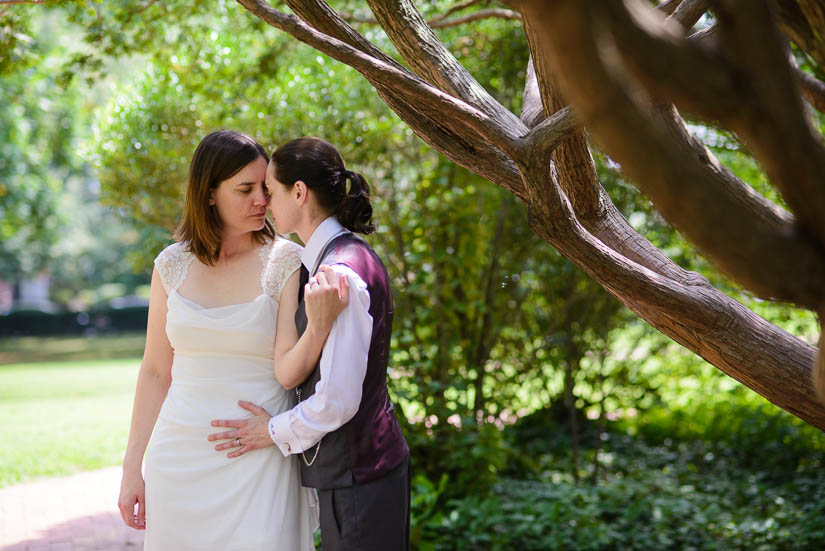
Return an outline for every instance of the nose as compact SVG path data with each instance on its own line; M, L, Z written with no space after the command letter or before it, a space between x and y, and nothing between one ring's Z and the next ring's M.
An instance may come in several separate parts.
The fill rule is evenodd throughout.
M254 204L257 206L266 206L269 202L265 187L261 186L256 192L255 195Z

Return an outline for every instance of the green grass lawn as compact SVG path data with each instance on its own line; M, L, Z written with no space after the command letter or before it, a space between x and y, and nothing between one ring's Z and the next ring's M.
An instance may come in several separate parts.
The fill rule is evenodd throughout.
M0 365L0 488L39 477L65 474L119 464L127 441L133 396L140 361L134 357L127 359L57 361ZM34 339L41 343L41 354L51 354L69 339Z

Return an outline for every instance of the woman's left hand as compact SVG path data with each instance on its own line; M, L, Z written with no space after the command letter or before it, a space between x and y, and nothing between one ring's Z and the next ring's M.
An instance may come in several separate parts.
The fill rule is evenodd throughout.
M311 277L304 290L305 307L308 325L325 334L330 331L333 323L342 310L347 306L349 299L349 285L347 277L338 273L331 266L321 265L315 276Z
M268 428L271 417L267 411L252 403L244 401L238 401L239 406L253 413L253 417L239 420L212 420L211 425L217 427L226 427L236 429L209 435L208 441L229 440L215 446L215 451L233 449L226 457L233 458L238 457L252 450L275 445L270 437Z

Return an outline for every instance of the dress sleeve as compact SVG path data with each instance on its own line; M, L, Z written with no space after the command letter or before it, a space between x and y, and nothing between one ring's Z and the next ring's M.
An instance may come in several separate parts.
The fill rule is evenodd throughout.
M301 264L300 255L302 247L287 239L277 238L271 248L269 256L265 262L264 269L262 273L262 289L274 300L279 303L282 290L288 279L299 269Z
M159 274L164 288L168 296L178 288L184 281L188 272L189 265L195 256L187 251L184 244L178 242L167 247L155 258L154 262Z

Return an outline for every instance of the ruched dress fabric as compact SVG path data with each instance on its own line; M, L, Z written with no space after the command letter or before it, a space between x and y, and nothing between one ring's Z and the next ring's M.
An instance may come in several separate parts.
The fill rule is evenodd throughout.
M313 534L317 526L317 501L312 491L301 486L297 455L285 458L275 446L254 450L232 460L214 449L215 443L207 440L208 435L223 429L209 426L212 419L237 419L251 416L236 404L239 398L259 404L273 416L293 406L293 393L286 391L275 379L272 366L279 297L286 280L300 267L299 246L280 238L262 248L262 293L251 302L207 309L182 296L178 291L194 258L181 243L172 244L154 261L168 294L167 335L174 350L171 387L163 404L145 456L144 473L146 488L146 527L144 550L149 551L274 551L313 551Z

